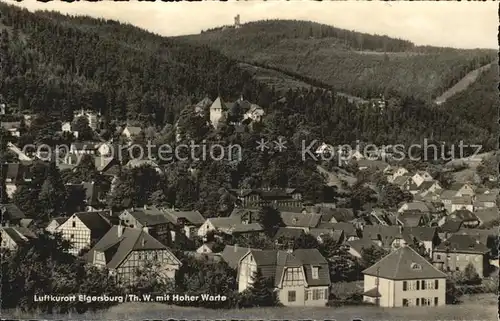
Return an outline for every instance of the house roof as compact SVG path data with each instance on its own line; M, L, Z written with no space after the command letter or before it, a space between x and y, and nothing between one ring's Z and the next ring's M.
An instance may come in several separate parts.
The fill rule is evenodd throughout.
M362 238L358 239L346 242L346 244L357 252L361 254L363 249L366 249L372 247L380 248L380 246L368 238Z
M124 129L124 130L127 129L130 134L130 135L134 136L132 135L139 135L141 133L142 129L141 127L135 126L131 126L127 125Z
M171 223L177 223L172 221L172 217L165 212L155 207L148 207L146 208L133 208L126 211L140 223L141 225L149 227L151 226L160 225Z
M454 219L458 219L464 221L464 222L469 221L475 221L478 219L476 215L474 215L471 211L462 209L463 210L458 210L448 215L448 218Z
M497 195L493 194L480 194L476 195L476 202L494 202L495 204L497 197Z
M438 182L433 180L434 181L426 181L422 182L418 188L422 190L426 190L430 188L434 185L436 184L440 185L439 184Z
M331 227L332 227L334 231L337 230L342 230L347 237L352 236L357 236L357 232L356 228L353 224L344 222L340 222L336 223L331 223ZM321 227L321 226L322 225L318 226Z
M21 123L20 121L8 122L4 122L2 121L0 125L2 127L6 130L11 130L18 129L20 127Z
M500 212L498 208L499 207L493 207L491 208L481 209L474 212L474 214L482 223L483 224L497 220L500 218Z
M232 217L216 217L207 219L215 228L225 233L231 234L234 233L257 232L262 231L263 227L258 223L252 223L246 224L242 223L240 218Z
M403 234L408 234L413 236L417 239L421 241L433 241L434 238L437 233L437 228L433 227L405 227L403 230Z
M73 214L81 220L83 224L92 231L103 231L103 230L107 232L111 227L111 226L110 222L101 215L101 212L97 211L93 211L89 212L80 212Z
M54 220L58 225L58 226L64 223L69 218L67 217L56 217L58 218L53 218L50 222L49 224L53 222Z
M0 212L1 210L3 220L19 220L25 218L25 216L23 212L14 204L10 203L5 203L7 204L0 204Z
M321 220L321 214L305 213L283 212L280 213L283 223L287 226L297 227L312 228L318 226Z
M402 223L404 227L415 227L419 226L425 216L425 214L420 212L418 213L408 212L404 212L398 215L398 220Z
M336 230L317 228L312 228L308 233L317 238L317 237L328 236L337 242L341 242L344 235L344 232L341 230Z
M462 196L456 196L451 199L452 204L461 205L468 205L472 204L472 197L468 195L464 195Z
M202 110L207 107L213 104L213 102L209 97L205 97L194 106Z
M170 216L174 218L175 222L179 219L184 219L186 220L193 225L202 225L205 221L205 219L199 211L183 211L169 210L165 210Z
M214 109L219 108L222 110L226 110L227 108L227 107L221 97L217 97L217 98L212 104L210 107L210 109Z
M292 267L300 267L304 268L306 281L309 286L331 285L328 264L326 260L317 249L299 249L292 252L272 250L251 250L248 254L252 255L258 268L259 268L263 276L274 279L275 286L278 286L286 269ZM312 271L313 267L318 267L318 279L312 279Z
M454 183L452 183L449 188L451 190L457 191L459 190L466 185L470 186L472 189L476 188L474 186L468 183L464 183L456 182Z
M441 199L450 199L450 200L456 196L457 192L456 190L446 189L445 189L441 191L440 196Z
M404 203L407 205L407 209L404 210L406 211L415 211L428 212L430 211L429 207L426 203L422 202L411 202L407 203Z
M238 268L238 265L241 258L251 250L250 248L235 246L226 245L224 249L220 254L222 258L231 268L236 269ZM257 249L251 249L254 251L260 251Z
M274 237L274 239L277 239L281 237L297 238L301 236L305 233L303 229L291 228L284 227L280 227L276 233Z
M17 232L15 228L11 227L5 227L1 229L18 245L24 242L26 242L26 240L22 234Z
M254 221L258 218L259 212L259 210L257 209L238 208L234 208L229 217L235 219L239 220L240 222L244 219L248 219L252 221Z
M410 247L407 246L401 247L397 250L392 252L370 267L364 270L363 273L367 275L377 276L382 278L394 280L428 279L442 278L446 278L446 274L440 271L429 262Z
M446 219L446 220L443 225L442 225L439 227L440 231L445 232L453 233L459 231L461 228L463 224L463 220L459 219Z
M349 208L323 208L321 209L321 213L323 216L323 220L326 221L330 221L332 217L333 219L334 217L337 222L348 222L354 219L355 218L353 210Z
M489 250L485 245L469 235L463 234L453 234L445 241L438 245L435 249L435 251L443 252L447 251L447 247L449 252L468 253L476 253L483 254L488 252Z
M403 175L395 178L392 182L392 184L399 186L401 186L405 184L410 178L411 180L411 176L407 175Z
M106 267L110 269L116 269L126 258L132 251L151 250L165 250L169 251L169 249L149 234L141 229L131 228L120 226L113 226L97 243L87 254L86 258L92 262L93 256L95 251L105 252L105 254L109 254L109 260L107 255L107 262ZM171 254L180 266L180 261L171 253ZM119 235L118 230L120 228L124 229L121 235Z

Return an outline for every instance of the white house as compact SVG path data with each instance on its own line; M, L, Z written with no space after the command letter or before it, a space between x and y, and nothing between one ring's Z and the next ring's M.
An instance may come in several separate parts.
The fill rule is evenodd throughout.
M426 171L417 171L412 177L413 182L419 187L424 181L432 181L433 179L433 177Z
M265 114L263 109L259 106L255 104L252 104L250 108L244 115L244 119L251 119L252 121L259 122L263 119L262 118L264 115Z

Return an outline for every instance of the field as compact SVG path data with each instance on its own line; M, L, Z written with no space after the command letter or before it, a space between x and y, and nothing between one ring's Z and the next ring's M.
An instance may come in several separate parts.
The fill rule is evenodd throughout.
M4 314L7 317L22 318L65 319L70 318L74 320L118 320L167 319L171 318L180 319L285 319L293 320L306 319L318 320L323 319L334 319L338 321L345 321L359 318L372 321L383 320L490 320L497 320L497 297L493 294L482 294L463 298L463 303L459 305L450 305L442 307L414 308L381 308L365 306L356 306L333 308L265 308L238 310L210 310L195 308L184 308L159 304L133 303L126 303L101 312L94 313L63 315L15 315Z

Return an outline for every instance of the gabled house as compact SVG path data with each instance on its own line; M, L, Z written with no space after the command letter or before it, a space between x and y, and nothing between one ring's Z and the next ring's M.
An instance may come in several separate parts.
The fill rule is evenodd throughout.
M425 181L432 181L433 179L433 177L426 171L417 171L416 173L412 175L412 179L413 181L417 186L418 187Z
M112 274L116 276L119 281L125 284L133 284L137 279L137 271L145 266L145 264L150 263L158 266L158 271L161 278L175 281L175 275L181 264L180 260L165 246L144 230L135 228L129 228L120 225L113 226L85 256L86 260L94 265L100 267L104 267L110 270Z
M472 196L468 195L464 195L460 196L452 197L451 201L451 205L449 208L449 212L452 213L459 210L467 210L472 212L474 209ZM445 204L445 209L447 209L446 206Z
M51 220L45 229L47 232L51 233L55 233L58 227L64 223L68 218L69 217L59 217L51 219Z
M21 122L19 121L7 122L3 122L3 120L0 124L0 126L4 128L7 131L13 136L16 137L20 137L20 132Z
M259 223L251 221L242 221L242 219L235 217L216 217L212 218L208 218L202 225L197 232L198 237L206 238L210 232L227 234L228 235L255 234L259 234L264 231L263 227Z
M137 126L133 126L127 125L120 134L129 140L131 140L135 137L141 134L142 130L142 128Z
M330 238L334 240L337 244L341 244L344 242L345 238L344 231L340 230L336 230L317 228L314 228L310 229L309 234L313 236L317 239L318 243L322 244L323 243L325 238Z
M71 154L80 155L84 154L95 155L97 152L97 148L98 150L99 143L95 142L75 142L71 144L69 152Z
M201 245L197 250L196 248L196 253L200 254L204 254L213 253L213 248L215 243L211 242L207 243L205 243Z
M87 121L89 126L92 130L96 130L98 127L99 123L100 113L95 112L91 110L85 110L81 109L83 110L76 110L74 113L74 118L84 117Z
M82 212L76 213L71 216L63 223L55 229L55 232L61 233L63 238L71 242L72 246L69 251L71 254L78 255L82 249L89 248L109 231L112 225L102 214L102 212L96 212Z
M446 274L440 271L410 247L402 247L397 250L392 252L370 267L363 271L364 277L364 301L372 303L382 307L401 307L424 306L441 306L446 304Z
M399 247L406 246L408 241L403 233L403 228L400 226L389 226L375 225L373 226L365 226L363 230L363 238L368 239L374 242L379 246L385 249L390 251L398 249Z
M390 166L383 170L384 175L386 175L388 179L388 181L392 183L397 177L400 177L405 175L409 173L407 169L403 167L399 166Z
M222 252L220 254L222 260L226 262L231 268L237 271L238 269L239 263L242 257L246 255L249 251L260 251L260 249L251 249L246 247L242 247L237 245L232 246L228 245L226 245Z
M77 131L73 131L72 128L72 123L70 122L63 122L61 126L61 130L64 134L65 132L73 134L75 138L78 138L79 132Z
M438 193L443 189L437 180L431 180L429 181L425 181L420 184L420 186L418 186L418 190L420 195L424 196L431 193Z
M21 245L31 239L37 238L36 236L32 231L27 228L21 227L2 227L0 230L0 241L1 239L0 248L5 249L13 251L17 249Z
M317 249L300 249L293 251L284 251L266 250L258 251L250 250L240 260L238 268L238 291L241 292L251 287L253 281L253 277L259 269L263 276L273 280L275 290L281 303L286 306L325 306L329 297L329 291L331 283L329 270L327 261L320 253Z
M438 229L434 227L424 227L420 226L418 227L408 227L410 228L405 227L402 232L405 235L407 235L406 239L410 240L414 240L424 246L429 256L432 257L432 254L435 247L440 244L441 240L438 233Z
M275 208L284 207L303 207L302 194L299 190L292 188L277 188L273 189L269 188L267 189L235 189L228 191L233 194L233 196L237 198L238 202L241 207L250 207L259 208L265 206L271 206Z
M434 249L433 260L436 266L447 271L465 271L468 264L472 264L480 277L484 277L484 270L488 265L488 256L489 250L486 245L483 244L469 235L454 234L452 235Z
M480 209L475 211L474 214L478 219L479 221L479 226L483 226L494 222L498 222L500 218L500 214L499 209L498 207L491 207L493 208Z
M171 221L173 222L177 229L181 231L187 238L191 238L196 235L198 229L205 223L205 219L199 211L186 211L170 210L166 209L165 212L171 217Z
M1 225L5 227L18 226L20 226L23 219L25 219L25 214L14 204L10 203L6 203L4 204L0 204L1 221Z
M322 216L322 221L327 222L334 223L345 222L349 222L355 219L354 211L350 208L323 208L320 213Z
M410 189L411 184L414 184L412 179L410 175L404 174L405 175L398 176L393 179L391 183L397 186L402 190L406 190L409 191Z
M475 186L469 183L453 183L450 187L449 189L457 192L456 196L465 196L465 195L469 196L473 196L475 193Z
M248 111L246 111L243 117L244 117L244 120L249 119L255 122L260 122L265 113L262 107L259 106L255 104L251 104L251 105Z
M478 194L473 197L473 203L474 211L484 209L493 208L497 207L497 198L498 196L492 193L487 193L489 194Z
M338 223L324 223L319 225L318 228L330 228L334 230L332 231L343 231L344 235L345 241L350 241L354 240L359 239L359 235L358 230L355 225L351 223L340 222Z
M131 208L123 211L119 216L121 224L127 227L143 229L156 238L171 238L171 240L175 240L175 222L173 222L171 216L164 211L154 206L145 206L141 208ZM168 236L169 232L171 236Z
M3 163L2 166L2 174L5 175L5 183L7 195L11 198L19 186L20 186L31 181L32 174L31 171L31 167L27 166L22 163Z
M423 213L428 213L433 211L433 208L430 207L430 205L424 202L409 202L401 205L399 209L398 208L398 213L402 213L406 211L419 211Z
M426 214L419 211L412 212L414 211L406 211L404 212L399 214L396 219L398 224L406 228L409 227L414 227L425 226L427 222L427 214Z
M442 227L447 221L454 220L460 221L464 227L474 228L478 226L479 226L480 222L477 216L472 212L468 210L458 210L448 215L443 217L439 220L438 225Z

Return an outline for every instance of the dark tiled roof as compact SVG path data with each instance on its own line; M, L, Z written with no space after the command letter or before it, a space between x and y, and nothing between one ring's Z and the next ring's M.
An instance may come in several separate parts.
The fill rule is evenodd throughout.
M363 296L372 297L381 297L381 295L377 289L376 287L374 288L373 288L363 293Z
M447 244L448 244L450 252L467 253L478 253L483 254L488 252L489 250L485 245L479 242L479 241L468 235L458 234L454 234L446 240L436 247L435 251L443 252L447 250Z
M107 232L111 227L111 226L110 222L101 215L101 212L95 211L91 212L80 212L73 214L77 217L88 227L91 231L103 231Z
M379 246L370 239L366 238L363 238L355 240L349 241L346 244L352 248L356 251L361 254L363 249L366 249L371 247L380 248L380 246Z
M444 224L439 227L440 231L445 232L453 233L459 231L463 224L463 220L457 219L447 219Z
M421 241L432 241L437 233L437 229L433 227L414 227L408 228L404 227L403 234L407 233L412 235L416 238Z
M387 255L370 267L364 270L363 273L369 275L394 280L428 279L439 278L446 278L446 274L440 271L410 247L405 246Z
M236 208L235 208L231 213L229 217L237 220L241 222L241 221L245 219L250 221L253 222L257 220L259 215L259 210L257 209Z
M463 235L468 235L477 241L485 245L488 245L488 239L490 238L494 238L498 237L498 228L496 229L476 229L469 228L461 230L460 230L454 234Z
M404 227L416 227L422 224L424 219L425 215L424 213L413 213L403 212L405 213L400 213L398 216L398 220L403 223Z
M10 203L5 203L7 204L0 204L0 212L1 210L3 220L19 220L25 218L25 216L23 212L14 204Z
M294 228L280 227L273 238L277 239L281 237L297 238L299 237L305 233L303 229Z
M478 210L473 214L484 224L485 223L491 222L500 218L500 213L498 207L492 207L494 208L490 208Z
M456 218L465 222L468 221L473 221L477 220L476 214L475 216L471 211L465 210L457 210L449 215L449 218L454 219Z
M11 227L4 227L6 228L2 228L5 233L18 245L22 243L26 242L26 239L22 238L24 237L18 233L15 228Z
M340 222L338 223L333 223L331 224L334 230L342 230L346 236L357 236L357 232L356 227L352 224L350 223Z
M127 210L128 213L138 221L141 225L149 227L151 226L160 225L171 223L175 223L170 216L166 213L155 207L149 207L145 209L143 208L135 208Z
M236 269L238 268L238 265L241 258L252 249L238 246L232 246L226 245L224 249L220 254L222 258L231 268ZM251 250L257 251L259 251L257 249L253 249Z
M182 211L170 210L166 210L166 212L170 215L176 220L180 219L184 219L188 221L190 223L194 225L201 225L205 222L205 218L203 217L199 211Z
M151 250L169 250L169 249L143 230L118 226L113 226L98 242L88 253L85 257L92 262L93 256L95 251L100 251L105 252L107 259L107 268L114 269L120 265L132 251ZM124 229L120 237L118 231L119 228ZM180 262L172 253L171 255L175 258L180 266Z
M352 209L348 208L336 208L334 209L330 208L328 209L322 209L321 214L325 215L330 216L330 220L333 216L337 222L348 222L354 219L355 217Z

